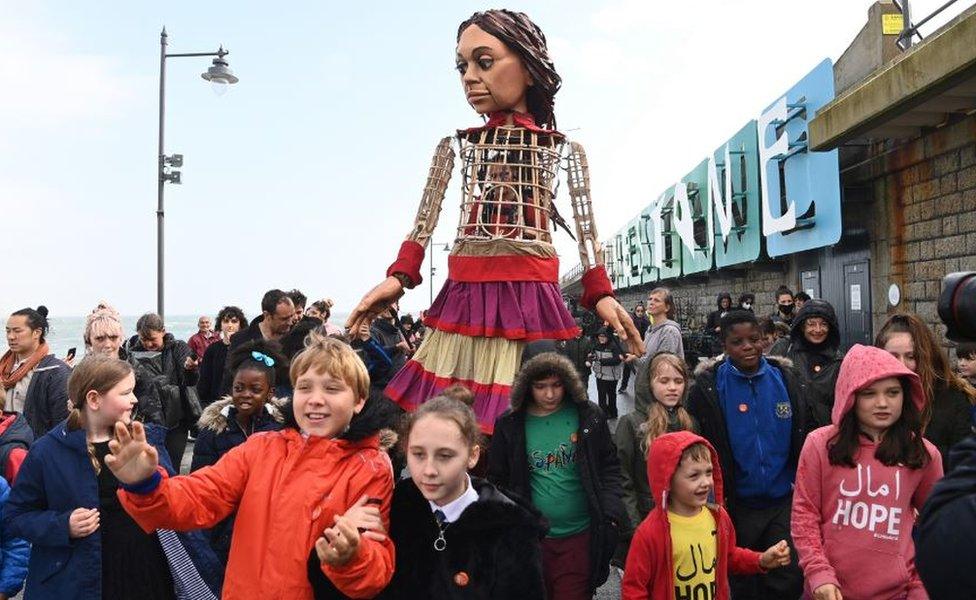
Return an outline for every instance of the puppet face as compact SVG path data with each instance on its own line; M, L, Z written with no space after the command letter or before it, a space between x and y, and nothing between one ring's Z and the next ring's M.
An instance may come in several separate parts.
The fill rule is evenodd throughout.
M511 110L527 113L526 91L532 84L532 80L520 57L496 37L486 32L476 25L471 25L462 32L457 48L456 67L461 76L463 88L469 104L480 114L487 114L498 111Z

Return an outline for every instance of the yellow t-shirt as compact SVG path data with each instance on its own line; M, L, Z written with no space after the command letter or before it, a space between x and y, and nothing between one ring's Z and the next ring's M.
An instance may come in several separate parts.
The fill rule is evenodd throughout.
M716 591L717 539L716 523L712 511L703 508L698 515L691 517L681 516L669 511L668 516L670 523L674 577L675 600L714 600Z

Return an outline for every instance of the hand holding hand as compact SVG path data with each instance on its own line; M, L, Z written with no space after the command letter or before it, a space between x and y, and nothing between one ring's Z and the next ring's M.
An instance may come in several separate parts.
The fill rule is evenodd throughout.
M840 590L835 584L825 584L814 590L814 600L843 600L843 598Z
M315 542L315 548L319 561L334 567L339 567L349 562L355 555L358 549L360 541L359 533L348 517L336 515L335 520L335 526L325 529L322 536Z
M644 352L643 341L640 334L637 330L630 315L613 296L605 296L598 301L595 308L597 315L614 329L622 342L626 342L628 353L643 357Z
M100 522L100 515L98 509L77 508L69 515L69 538L74 539L84 538L93 533L98 529Z
M378 504L375 504L375 500L371 501L367 495L363 495L356 503L345 512L342 516L348 520L359 532L364 537L378 541L382 541L386 539L386 531L384 526Z
M125 484L132 485L145 481L155 472L158 465L158 453L146 440L145 432L143 424L137 421L132 423L132 431L131 435L123 423L117 422L115 426L115 438L109 442L110 454L106 456L105 463L119 481Z
M760 566L767 570L783 566L790 564L791 558L789 546L785 540L781 540L776 544L763 552L760 558Z

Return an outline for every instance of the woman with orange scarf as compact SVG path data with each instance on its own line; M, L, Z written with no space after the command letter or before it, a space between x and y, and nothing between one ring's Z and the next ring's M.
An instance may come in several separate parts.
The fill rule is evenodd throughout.
M0 359L0 382L7 394L6 411L22 413L37 439L67 417L68 407L67 382L71 369L62 361L50 354L45 338L48 330L47 309L40 306L38 310L27 308L13 312L6 323L6 336L9 349Z

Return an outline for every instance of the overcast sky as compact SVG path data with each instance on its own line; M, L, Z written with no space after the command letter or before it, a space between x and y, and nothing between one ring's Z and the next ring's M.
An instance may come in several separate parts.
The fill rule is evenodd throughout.
M469 2L165 2L0 1L0 249L5 271L0 281L0 311L45 303L55 316L85 314L102 298L129 315L155 309L157 102L160 28L167 25L171 52L210 52L223 43L241 83L219 98L200 77L210 59L184 58L168 60L166 154L184 153L183 185L166 187L167 314L213 313L223 304L239 304L252 317L265 289L299 287L312 298L333 297L338 311L346 312L383 274L412 223L433 149L440 137L480 122L465 101L453 63L457 24L486 5ZM555 102L560 128L587 148L595 213L600 232L609 235L827 56L836 60L864 24L870 4L867 0L674 2L557 0L508 4L527 13L544 29L563 87ZM458 218L457 175L448 193L435 239L449 242ZM556 233L564 271L578 263L575 245L564 233ZM427 281L402 301L409 312L428 306ZM444 281L447 254L437 249L435 287ZM926 14L943 0L912 1L914 14ZM564 214L571 214L563 182L558 202Z

